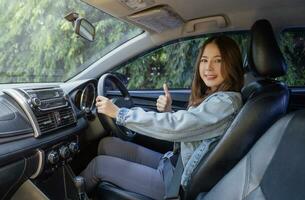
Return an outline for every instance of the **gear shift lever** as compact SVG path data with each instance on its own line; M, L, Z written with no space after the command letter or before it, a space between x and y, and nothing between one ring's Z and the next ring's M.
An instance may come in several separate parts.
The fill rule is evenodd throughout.
M77 189L78 197L79 200L86 200L85 187L85 181L83 177L81 176L76 176L74 179L74 184Z

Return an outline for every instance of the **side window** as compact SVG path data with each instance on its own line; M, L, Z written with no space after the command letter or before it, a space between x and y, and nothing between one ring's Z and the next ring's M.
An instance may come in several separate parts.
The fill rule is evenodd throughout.
M115 72L123 74L128 77L128 89L136 90L137 89L161 89L164 82L168 83L171 89L183 89L190 88L193 77L193 72L199 49L205 40L212 35L205 35L205 36L198 38L180 41L162 47L148 53L143 56L136 59L129 63L119 67ZM238 43L243 54L245 55L249 38L246 32L237 32L225 34L231 37Z
M285 58L287 65L288 69L287 74L286 76L280 78L280 80L285 81L287 85L292 86L304 86L305 84L305 29L288 29L284 31L283 31L280 38L280 47Z

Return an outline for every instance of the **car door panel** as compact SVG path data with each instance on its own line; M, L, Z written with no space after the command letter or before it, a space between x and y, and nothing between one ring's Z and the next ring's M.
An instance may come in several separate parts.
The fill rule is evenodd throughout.
M305 107L305 88L297 87L290 87L290 100L288 109L289 113L291 111L302 109L304 109Z
M141 107L146 110L152 110L156 111L156 102L159 96L164 94L163 90L140 90L142 91L136 90L132 90L134 91L129 91L135 106L140 107ZM185 109L187 108L188 98L189 98L190 90L172 90L170 91L172 98L173 101L172 106L174 111ZM121 96L120 92L116 90L112 90L107 92L108 97L117 97Z

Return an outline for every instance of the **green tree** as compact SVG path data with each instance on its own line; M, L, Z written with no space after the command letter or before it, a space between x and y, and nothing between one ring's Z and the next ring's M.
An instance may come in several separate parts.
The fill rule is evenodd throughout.
M280 40L280 47L284 56L288 68L287 75L284 76L279 79L287 83L288 85L293 86L303 86L305 83L305 31L301 30L288 30L282 33Z
M53 1L47 0L14 0L8 1L4 0L0 0L0 11L1 15L0 20L0 80L2 83L17 82L56 82L65 80L76 74L124 41L136 34L140 33L140 29L118 20L78 0ZM65 20L64 16L72 11L78 12L80 16L85 17L96 25L96 38L95 42L89 42L77 37L73 32L71 23Z

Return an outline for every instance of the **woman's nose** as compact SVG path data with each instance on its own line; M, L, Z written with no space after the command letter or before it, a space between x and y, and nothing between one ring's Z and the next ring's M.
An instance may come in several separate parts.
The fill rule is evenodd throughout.
M213 62L211 60L210 63L209 61L206 69L209 71L213 70Z

